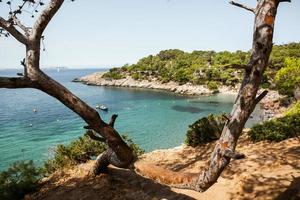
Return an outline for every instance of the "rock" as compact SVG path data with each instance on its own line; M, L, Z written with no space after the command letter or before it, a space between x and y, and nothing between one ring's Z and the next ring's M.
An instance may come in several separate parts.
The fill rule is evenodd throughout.
M212 91L208 89L205 85L194 85L190 83L183 84L181 85L175 82L171 81L167 83L163 83L159 81L155 78L153 78L149 81L150 80L146 80L138 81L140 80L135 80L129 76L125 78L116 80L112 79L103 78L103 72L99 73L96 73L79 78L76 78L72 81L77 82L81 82L88 85L109 86L120 87L124 87L145 88L156 89L168 91L184 95L208 95L216 93L216 91ZM236 94L237 90L233 88L226 86L221 86L219 92L223 93L232 94Z

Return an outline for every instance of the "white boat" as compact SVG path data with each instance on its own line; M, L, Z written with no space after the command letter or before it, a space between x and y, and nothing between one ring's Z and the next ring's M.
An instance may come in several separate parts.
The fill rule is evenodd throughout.
M105 106L103 105L99 106L101 105L96 105L96 109L99 109L104 111L108 111L108 108Z

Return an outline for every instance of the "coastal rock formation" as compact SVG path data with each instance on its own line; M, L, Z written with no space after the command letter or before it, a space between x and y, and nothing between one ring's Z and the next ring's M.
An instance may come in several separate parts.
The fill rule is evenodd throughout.
M213 91L208 89L206 85L193 85L188 83L181 85L177 83L172 81L167 83L162 83L155 79L138 81L140 80L135 80L129 76L125 78L119 79L114 79L104 78L103 75L106 72L98 72L82 77L74 79L73 82L80 82L87 85L114 87L140 88L149 89L153 89L162 90L178 94L185 95L211 95L217 92L224 94L231 94L236 95L240 85L236 85L235 87L224 86L220 86L217 91ZM287 105L284 106L279 100L284 97L276 91L269 90L268 94L264 98L260 103L261 117L260 115L262 121L268 120L274 117L280 117L280 113L283 113L286 109ZM260 93L264 90L261 90L257 93Z
M212 94L217 91L210 90L204 85L193 85L188 83L181 85L175 82L171 81L167 83L162 83L154 79L150 81L146 80L138 81L140 80L135 80L129 76L125 78L119 79L108 79L102 77L104 73L100 72L72 80L75 82L81 82L88 85L106 86L121 87L139 88L163 90L173 92L178 94L193 95L208 95ZM218 90L219 92L236 94L238 87L233 88L222 86Z

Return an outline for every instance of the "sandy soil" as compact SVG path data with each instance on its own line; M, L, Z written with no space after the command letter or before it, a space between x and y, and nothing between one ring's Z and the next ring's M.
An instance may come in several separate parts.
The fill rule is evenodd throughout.
M47 180L45 180L44 185L38 193L26 197L26 199L44 200L76 199L102 200L121 199L146 199L170 199L188 199L218 200L241 199L246 200L254 199L263 200L274 199L279 200L300 199L300 142L299 138L290 139L277 143L262 142L256 143L249 142L247 138L242 138L239 143L237 150L245 154L247 158L240 160L233 160L216 183L207 191L203 193L187 190L172 188L158 183L141 175L132 170L127 170L110 167L106 174L103 174L93 178L87 176L93 162L79 165L74 168L55 174ZM159 166L168 169L181 172L200 172L206 164L214 145L215 144L211 143L197 148L182 146L171 149L163 150L157 150L143 155L139 161L135 164L138 168L140 163Z

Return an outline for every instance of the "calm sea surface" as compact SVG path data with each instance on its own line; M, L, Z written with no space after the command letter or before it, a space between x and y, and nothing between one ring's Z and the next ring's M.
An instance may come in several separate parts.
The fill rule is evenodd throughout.
M230 112L235 97L231 95L216 95L208 97L184 97L160 91L138 89L118 88L111 88L92 86L88 86L78 83L70 82L73 78L78 77L98 71L100 69L85 69L83 70L65 70L58 72L55 70L46 70L46 73L61 83L89 104L94 107L98 104L103 104L109 107L109 111L105 112L99 111L103 119L108 120L112 114L117 113L119 116L116 122L116 129L121 133L126 133L137 143L147 151L149 151L160 148L167 148L177 146L183 143L188 125L192 123L198 119L211 113ZM85 124L83 120L55 99L39 91L31 89L0 89L0 170L4 169L16 160L32 159L39 163L49 157L51 150L58 144L65 144L84 134L84 129L82 128ZM15 76L17 70L0 70L0 76ZM252 124L255 118L247 125ZM38 112L33 112L34 108Z

